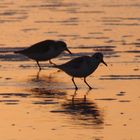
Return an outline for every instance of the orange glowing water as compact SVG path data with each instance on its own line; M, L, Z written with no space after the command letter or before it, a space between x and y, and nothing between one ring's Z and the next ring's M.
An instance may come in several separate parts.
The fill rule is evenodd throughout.
M111 1L101 1L81 0L77 2L66 0L61 1L53 0L46 1L44 0L32 1L16 1L4 0L0 2L0 29L1 33L0 38L0 114L0 139L5 140L23 140L27 139L38 140L55 140L62 139L75 140L79 139L84 140L140 140L139 132L140 104L140 97L139 93L140 77L140 48L140 18L139 14L140 5L139 0ZM63 40L67 43L69 48L74 54L72 57L65 53L52 61L58 64L61 64L73 58L83 55L91 55L97 51L101 51L104 55L104 59L108 66L100 65L96 72L87 78L88 83L95 89L89 91L83 80L79 79L74 79L79 89L76 94L70 77L63 72L59 72L55 69L50 67L48 62L41 62L43 70L39 73L35 62L21 55L13 54L13 50L18 50L24 47L28 47L37 42L46 39L50 39ZM74 93L77 96L73 99Z

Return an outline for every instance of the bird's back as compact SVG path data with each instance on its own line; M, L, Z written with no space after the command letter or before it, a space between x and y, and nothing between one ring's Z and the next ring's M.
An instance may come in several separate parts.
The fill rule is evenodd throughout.
M68 68L78 69L78 68L82 66L85 61L90 61L90 57L88 56L83 56L81 57L80 57L73 59L69 61L64 64L58 66L59 68L63 70L63 69Z
M16 51L15 53L27 54L30 53L28 54L33 53L47 52L50 48L51 47L55 46L56 41L52 40L45 40L34 44L30 47L20 51Z

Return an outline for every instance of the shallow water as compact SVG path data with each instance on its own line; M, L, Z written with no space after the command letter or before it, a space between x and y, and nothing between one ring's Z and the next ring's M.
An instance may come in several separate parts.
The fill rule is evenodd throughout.
M0 29L1 33L0 38L0 110L1 117L0 122L0 138L4 140L23 140L31 138L33 140L55 140L62 139L75 140L79 139L84 140L140 140L139 129L139 121L140 115L139 110L140 97L139 93L140 75L140 18L139 14L140 4L140 0L110 1L98 1L82 0L75 2L63 0L59 1L57 0L19 1L2 0L0 3ZM43 70L39 73L35 62L21 55L13 54L13 51L27 47L37 42L46 39L57 39L66 41L70 50L75 54L71 57L66 53L64 53L52 61L58 64L61 64L73 58L83 55L92 55L95 51L100 51L104 53L104 59L108 66L100 65L96 72L87 78L88 83L94 88L88 92L88 88L81 79L75 79L79 89L76 93L70 77L63 72L59 72L50 66L48 62L41 62Z

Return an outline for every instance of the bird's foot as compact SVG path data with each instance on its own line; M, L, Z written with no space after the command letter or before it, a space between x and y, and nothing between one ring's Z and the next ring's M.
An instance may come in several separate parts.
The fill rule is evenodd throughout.
M89 86L89 90L92 90L93 88Z

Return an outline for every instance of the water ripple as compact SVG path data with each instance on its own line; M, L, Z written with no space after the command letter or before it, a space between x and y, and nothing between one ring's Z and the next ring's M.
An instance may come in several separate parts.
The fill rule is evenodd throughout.
M139 80L140 79L140 75L102 75L100 79L101 80Z

